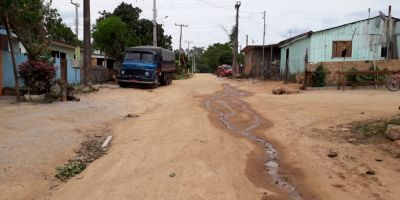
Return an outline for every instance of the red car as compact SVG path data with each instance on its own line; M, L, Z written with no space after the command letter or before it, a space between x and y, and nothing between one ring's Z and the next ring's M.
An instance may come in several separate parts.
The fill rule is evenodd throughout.
M233 70L232 71L232 66L228 65L224 65L226 64L218 66L217 71L217 76L220 77L232 76Z

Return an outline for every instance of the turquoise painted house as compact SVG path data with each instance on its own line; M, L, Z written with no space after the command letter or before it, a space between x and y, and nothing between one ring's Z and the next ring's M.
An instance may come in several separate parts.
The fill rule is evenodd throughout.
M82 66L83 58L81 57L79 61L75 61L75 46L61 42L52 41L49 47L51 54L54 60L57 71L57 78L65 81L71 84L79 84L81 81L81 69L78 67ZM15 87L14 77L13 72L10 49L8 43L5 30L3 27L0 27L0 95L2 95L4 89L10 89ZM26 51L23 46L19 41L16 35L12 33L12 40L14 48L15 56L17 65L27 61ZM21 87L23 82L20 82ZM81 55L83 51L81 48Z
M311 63L347 61L369 61L374 60L399 59L400 41L399 35L400 33L400 19L382 15L372 18L366 19L343 25L315 32L311 31L288 39L283 41L278 44L281 49L281 72L285 80L288 80L291 75L295 74L304 73L306 64Z

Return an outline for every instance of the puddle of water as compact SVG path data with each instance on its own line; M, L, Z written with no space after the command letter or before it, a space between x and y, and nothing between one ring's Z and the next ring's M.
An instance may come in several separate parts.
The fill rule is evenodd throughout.
M224 84L224 88L222 92L210 97L205 100L205 105L207 110L218 115L220 120L227 128L240 135L263 146L265 150L267 158L265 165L267 172L275 183L281 188L288 193L289 197L294 200L301 200L303 199L297 190L280 174L279 169L280 165L278 159L279 155L277 150L273 146L273 145L264 139L255 135L252 131L260 127L263 119L256 113L250 110L245 103L238 98L250 96L250 93L236 89L227 84ZM251 116L250 125L245 128L240 128L230 121L231 118L236 116L239 112L245 113Z

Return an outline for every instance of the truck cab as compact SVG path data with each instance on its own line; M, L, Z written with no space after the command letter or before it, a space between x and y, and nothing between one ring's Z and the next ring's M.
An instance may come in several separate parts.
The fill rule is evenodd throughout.
M171 51L156 47L144 46L146 47L135 47L129 48L125 51L124 55L124 59L120 69L117 77L119 85L123 87L127 86L131 84L145 84L150 85L153 87L158 87L158 85L168 85L172 83L172 75L175 71L175 58L173 52ZM171 59L171 52L173 56Z

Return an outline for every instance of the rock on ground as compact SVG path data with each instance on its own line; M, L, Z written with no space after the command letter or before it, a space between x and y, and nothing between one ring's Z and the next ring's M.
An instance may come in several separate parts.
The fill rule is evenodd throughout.
M385 134L387 137L393 140L399 140L400 138L400 125L389 124L387 127Z

